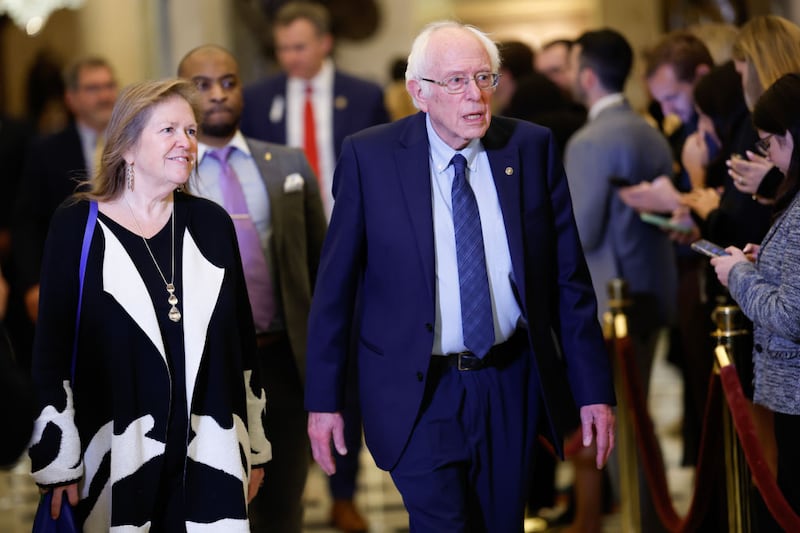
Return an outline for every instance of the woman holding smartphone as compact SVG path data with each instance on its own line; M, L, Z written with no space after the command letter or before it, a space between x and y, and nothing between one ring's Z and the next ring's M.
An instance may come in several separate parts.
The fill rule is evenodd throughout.
M754 402L774 412L774 431L778 449L778 484L795 512L800 512L800 479L795 475L800 469L800 456L796 452L800 445L800 333L800 249L800 197L797 193L800 180L800 110L800 74L787 74L776 81L759 99L753 111L753 122L758 130L760 147L785 177L776 195L776 209L772 226L760 245L748 244L742 249L732 246L725 250L731 255L718 257L711 260L720 282L728 288L732 297L754 325Z

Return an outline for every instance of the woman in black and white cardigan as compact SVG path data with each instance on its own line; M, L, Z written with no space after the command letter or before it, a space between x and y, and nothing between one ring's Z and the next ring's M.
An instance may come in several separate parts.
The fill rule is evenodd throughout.
M196 161L197 112L192 105L194 90L190 81L166 80L134 84L121 93L110 122L102 163L88 190L60 207L53 218L44 256L33 369L40 409L30 450L34 480L46 490L53 490L53 514L57 514L64 496L74 505L79 528L85 532L116 531L249 531L247 504L263 481L263 466L272 456L261 421L266 398L254 367L256 339L233 223L227 213L216 204L175 190L184 186ZM82 239L91 200L100 207L86 262L74 382L70 380Z

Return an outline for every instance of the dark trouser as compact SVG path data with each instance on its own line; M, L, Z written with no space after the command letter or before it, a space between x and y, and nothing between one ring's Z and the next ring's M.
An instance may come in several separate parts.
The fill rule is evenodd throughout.
M800 515L800 479L798 475L800 471L800 455L798 451L800 447L800 416L784 414L775 412L774 417L774 425L775 435L778 451L778 463L777 482L785 498L796 513Z
M409 512L411 532L451 533L464 532L522 532L533 436L537 421L538 383L529 381L529 355L524 353L502 366L465 371L432 362L420 415L404 452L391 474Z
M302 528L302 496L309 468L310 454L307 432L307 417L303 403L303 389L288 339L284 337L280 341L259 348L258 355L262 380L267 396L265 431L272 446L272 460L266 465L264 483L256 497L248 507L252 532L299 533Z

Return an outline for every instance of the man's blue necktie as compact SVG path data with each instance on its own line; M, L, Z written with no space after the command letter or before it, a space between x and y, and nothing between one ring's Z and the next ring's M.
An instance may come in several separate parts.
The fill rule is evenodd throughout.
M495 342L494 326L481 224L477 203L472 189L466 178L466 160L463 155L457 154L450 160L456 171L452 187L452 206L461 304L463 337L466 348L477 356L483 358Z

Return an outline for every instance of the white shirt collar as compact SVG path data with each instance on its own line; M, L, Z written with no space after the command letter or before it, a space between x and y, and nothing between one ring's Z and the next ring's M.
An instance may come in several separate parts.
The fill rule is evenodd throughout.
M599 98L591 107L588 113L588 119L589 121L593 120L604 110L610 107L621 104L626 100L622 93L612 93Z
M477 158L482 149L482 145L480 139L474 139L466 146L459 150L455 150L444 142L435 131L430 121L430 117L426 113L426 127L429 140L431 159L435 171L438 173L445 171L450 165L450 161L455 154L459 153L463 155L467 161L467 166L471 172L475 172L477 167Z

